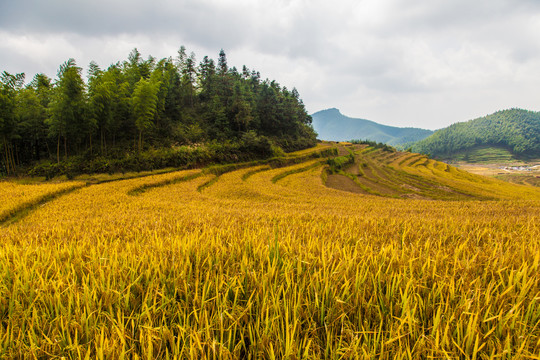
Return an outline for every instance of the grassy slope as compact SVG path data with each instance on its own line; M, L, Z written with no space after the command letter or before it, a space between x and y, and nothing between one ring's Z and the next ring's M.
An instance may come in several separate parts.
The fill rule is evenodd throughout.
M451 159L455 161L463 161L469 163L508 163L516 161L515 155L509 150L507 148L494 146L487 146L476 146L456 153L451 156Z
M510 198L521 197L526 198L538 196L537 191L526 187L510 187L500 180L472 174L447 164L430 159L424 155L405 152L393 152L361 146L351 145L344 146L355 154L355 162L345 169L331 172L326 175L329 186L354 192L397 198L435 199L444 200L464 200ZM355 183L357 187L352 187L350 183Z

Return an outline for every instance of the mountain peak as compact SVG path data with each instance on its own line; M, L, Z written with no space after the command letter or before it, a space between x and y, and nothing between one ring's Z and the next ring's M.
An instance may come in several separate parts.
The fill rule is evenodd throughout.
M335 108L329 108L327 109L321 110L313 114L313 115L318 114L338 115L342 115L339 109Z

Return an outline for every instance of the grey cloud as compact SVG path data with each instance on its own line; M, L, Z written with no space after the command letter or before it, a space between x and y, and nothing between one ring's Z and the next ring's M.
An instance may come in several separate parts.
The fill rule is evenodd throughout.
M175 2L171 1L112 1L98 0L91 2L53 0L49 1L31 0L5 2L0 12L0 22L3 29L18 33L36 32L53 33L72 33L93 37L111 36L117 34L144 34L158 38L164 35L173 34L187 42L202 43L208 48L225 48L232 49L244 46L254 47L263 52L285 54L293 57L322 56L329 51L326 37L331 37L332 19L327 13L321 13L311 2L305 3L305 8L291 7L292 3L304 4L300 2L274 1L232 4L226 2L190 1ZM287 23L281 20L287 17Z
M216 58L219 49L224 48L230 59L239 59L240 63L230 62L236 66L246 65L279 82L305 90L304 101L310 110L316 111L318 106L356 108L358 112L347 115L363 117L366 110L375 121L378 114L388 120L394 115L402 121L419 121L431 117L430 113L412 105L426 103L455 107L461 102L462 111L447 111L449 117L462 115L480 103L498 110L502 98L507 103L528 104L540 78L537 70L540 65L540 3L536 0L360 0L325 1L319 0L156 0L152 2L139 0L127 1L8 0L0 2L0 34L11 40L0 45L0 62L4 68L19 68L16 62L53 75L61 62L72 56L83 66L93 59L103 66L124 59L131 48L138 47L145 56L173 56L182 43L200 59L204 54ZM38 68L53 63L53 70ZM43 39L62 39L57 41L49 41L42 45ZM483 91L486 86L494 90L490 92ZM520 103L520 96L529 100ZM448 96L457 92L463 96Z
M515 1L501 0L455 0L451 1L443 0L395 0L395 5L392 12L389 16L389 28L397 28L403 31L422 31L426 30L435 31L456 30L460 31L464 30L479 29L485 26L516 15L524 17L540 10L540 2L532 0L519 0Z
M243 24L234 13L234 9L209 6L200 1L171 2L161 1L152 2L144 1L109 1L99 0L88 2L54 0L50 1L13 1L3 5L0 14L0 22L4 29L19 33L30 32L63 33L73 33L91 37L108 36L118 34L144 34L158 38L164 35L173 33L184 38L188 41L203 41L208 44L219 43L226 45L232 45L238 40L242 41ZM27 9L33 9L29 13Z

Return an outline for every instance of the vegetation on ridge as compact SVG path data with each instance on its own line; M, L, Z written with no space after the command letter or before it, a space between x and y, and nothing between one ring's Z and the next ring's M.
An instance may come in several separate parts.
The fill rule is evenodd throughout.
M458 123L437 131L431 136L412 145L411 151L422 153L441 158L450 158L465 151L482 146L493 146L506 148L518 157L540 157L540 113L521 109L511 109L497 112L493 114L466 122Z

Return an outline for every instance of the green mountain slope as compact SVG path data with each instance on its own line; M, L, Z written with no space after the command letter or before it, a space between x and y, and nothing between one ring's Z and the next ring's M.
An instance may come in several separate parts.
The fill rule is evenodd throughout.
M313 123L313 127L318 134L319 139L335 141L346 141L354 139L380 142L395 146L403 145L424 139L433 133L434 131L416 128L404 128L382 125L375 122L363 119L351 118L341 114L338 109L333 108L324 110L312 114Z
M479 147L489 146L507 148L515 157L540 157L540 113L521 109L510 109L497 112L493 114L465 122L454 124L446 128L437 131L431 136L416 143L412 147L412 151L431 155L435 157L453 158L459 153Z

